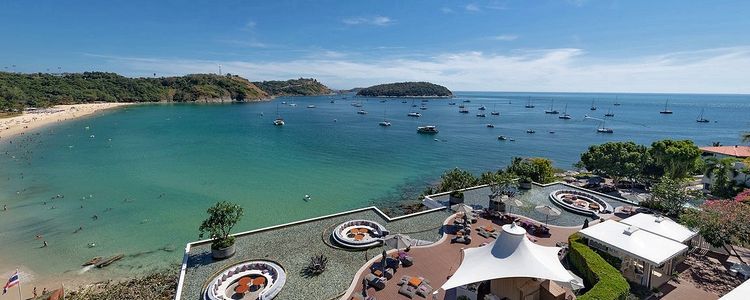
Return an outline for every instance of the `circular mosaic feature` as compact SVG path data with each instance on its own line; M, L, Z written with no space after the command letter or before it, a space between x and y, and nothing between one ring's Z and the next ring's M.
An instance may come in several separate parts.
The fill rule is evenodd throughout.
M250 300L263 299L273 299L282 289L286 281L286 274L281 266L273 262L257 260L255 261L248 261L234 265L226 269L212 279L206 288L203 300L219 300L242 299Z
M332 232L332 236L335 241L342 246L350 248L369 248L380 244L382 238L388 235L389 233L383 226L376 222L367 220L351 220L343 223L337 226Z
M598 219L598 214L612 213L613 209L607 202L592 194L580 191L572 190L555 190L549 196L551 201L569 211L580 214L591 216Z

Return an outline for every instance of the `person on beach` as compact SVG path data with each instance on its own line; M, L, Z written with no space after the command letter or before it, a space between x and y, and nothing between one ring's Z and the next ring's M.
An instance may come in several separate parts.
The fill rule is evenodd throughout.
M37 297L37 289L34 285L32 293L35 298Z
M3 207L3 211L7 211L7 204L4 204Z
M47 289L45 288L43 288L42 293L42 295L45 295L47 293Z
M43 245L42 248L44 248L48 246L48 243L45 241L47 240L43 241Z

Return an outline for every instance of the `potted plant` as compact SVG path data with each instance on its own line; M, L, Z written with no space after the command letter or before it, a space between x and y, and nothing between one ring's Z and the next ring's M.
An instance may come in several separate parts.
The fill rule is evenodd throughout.
M211 248L213 258L218 259L224 259L233 256L236 252L234 244L235 239L230 234L231 230L243 215L243 208L236 204L225 201L218 202L207 210L209 217L203 221L199 228L201 238L207 232L212 240Z
M532 179L526 176L523 176L519 178L519 188L523 189L527 189L527 190L532 188Z
M449 195L449 201L451 205L463 203L464 201L464 196L463 192L453 190Z

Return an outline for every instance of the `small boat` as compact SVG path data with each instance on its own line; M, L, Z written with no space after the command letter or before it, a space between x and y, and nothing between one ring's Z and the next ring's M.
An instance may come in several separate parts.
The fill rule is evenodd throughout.
M486 110L486 107L482 105L482 107L481 105L478 109L483 111Z
M416 104L412 104L411 108L412 107L417 107L417 105Z
M592 103L590 109L592 111L598 110L597 109L597 107L595 105L595 101L596 100L592 99Z
M384 103L388 100L383 99L379 101L381 102L379 103Z
M552 100L549 110L545 110L545 114L559 114L559 111L555 110L554 109L554 100Z
M500 140L504 140L503 141L508 139L506 136L502 135L501 135L497 137L499 141Z
M352 106L357 107L361 107L364 106L360 103L353 103Z
M526 105L525 104L525 108L533 108L535 107L532 102L531 98L529 96L529 98Z
M427 110L427 107L423 105L423 106L420 107L420 110Z
M101 256L97 256L82 264L82 266L85 266L94 265L100 262L103 258Z
M367 111L366 111L362 109L361 109L357 111L357 115L358 114L364 115L367 114Z
M470 100L466 99L468 100L463 100L464 103L469 103L472 101Z
M489 128L495 128L495 125L493 124L486 124L486 127Z
M555 131L549 131L550 134L555 134Z
M438 132L438 128L437 130L436 126L430 125L426 126L420 126L417 128L417 132L419 133L426 134L437 134Z
M509 138L508 140L513 142L516 140L514 138Z
M557 118L567 120L573 118L568 114L567 113L567 104L566 104L563 114Z
M273 123L276 126L281 126L285 125L284 119L279 115L278 109L278 105L277 103L277 108L276 113L277 111L277 116Z
M600 133L609 133L609 134L613 133L613 130L614 129L605 127L605 123L603 120L598 128L597 127L597 132Z
M477 112L476 117L481 117L483 118L487 116L483 113L478 113Z
M673 112L672 111L668 109L668 100L666 100L664 108L664 110L660 111L660 114L673 114Z
M311 104L312 105L308 105L307 108L316 108L316 106Z
M614 102L614 106L619 106L621 105L618 100L618 98L620 97L616 96L616 101Z
M421 114L418 112L409 112L407 115L407 116L412 117L421 117Z
M287 104L287 102L286 101L282 101L281 104Z
M612 110L611 109L603 116L608 117L614 117L614 113L610 111Z
M425 103L430 101L427 99L423 99L422 98L421 102Z
M292 107L296 107L298 105L295 103L289 103L291 104L287 104Z
M459 114L460 113L468 114L469 112L469 110L464 108L460 108L459 110Z
M379 126L387 127L392 125L391 124L389 121L385 120L380 122L379 121Z
M536 131L532 129L530 129L525 132L529 134L534 134Z
M401 103L405 103L404 104L408 102L406 100L402 100L404 101L401 101Z
M102 268L108 266L113 263L123 258L124 256L123 254L120 254L113 256L106 259L95 264L96 267L98 268Z
M456 102L449 102L448 105L456 105Z
M696 120L696 122L701 123L708 123L711 122L707 119L706 119L703 117L704 113L704 109L702 109L700 115Z
M334 100L330 100L330 103L335 103L335 101Z
M501 112L497 111L496 112L495 105L493 105L493 112L492 110L491 115L497 116L501 114L499 113Z
M465 105L459 105L459 108L465 108Z

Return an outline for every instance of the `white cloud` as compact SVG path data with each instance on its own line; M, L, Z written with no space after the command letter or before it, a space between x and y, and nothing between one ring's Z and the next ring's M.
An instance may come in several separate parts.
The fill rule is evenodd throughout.
M499 35L490 37L490 39L500 41L513 41L517 39L518 37L517 35L503 34L504 35Z
M750 67L750 46L710 49L605 61L592 57L582 49L569 48L534 50L519 50L506 54L494 54L479 52L446 53L428 57L375 59L366 61L356 61L349 56L327 57L323 56L292 60L259 62L237 61L222 61L104 56L96 56L134 75L144 75L154 72L178 75L189 73L214 72L217 64L222 64L225 72L247 76L252 80L285 79L303 77L314 77L335 88L344 88L396 81L423 80L442 84L454 90L517 91L607 92L750 93L746 72Z
M391 24L394 22L391 18L384 16L376 16L372 17L355 17L347 18L342 20L343 23L349 25L365 25L386 26Z
M446 7L442 7L441 10L441 12L448 14L449 13L453 13L453 10L450 8Z
M251 30L255 29L256 25L257 25L256 22L252 21L248 21L245 25L243 29L246 30Z
M467 4L464 8L468 11L480 11L480 7L477 4L473 3L469 3L471 4Z

